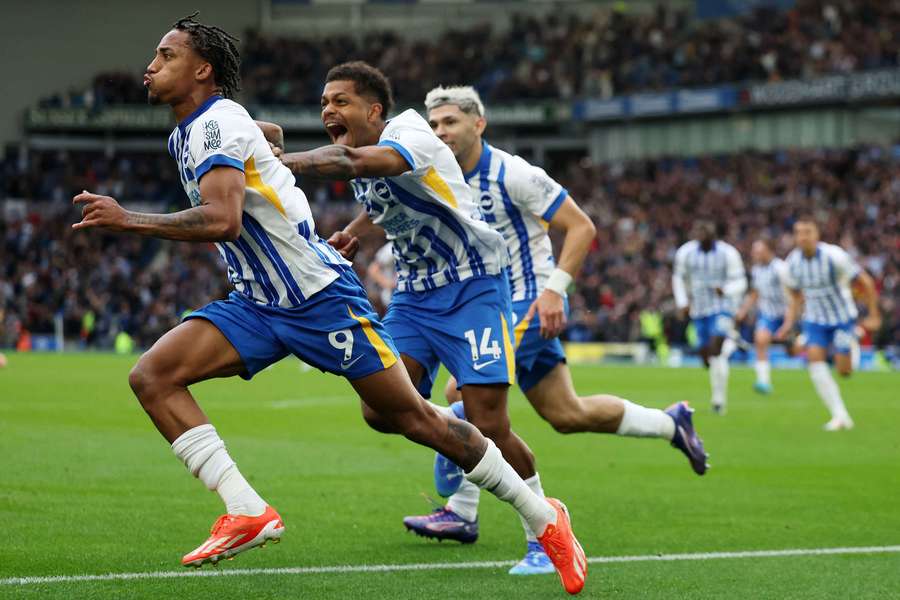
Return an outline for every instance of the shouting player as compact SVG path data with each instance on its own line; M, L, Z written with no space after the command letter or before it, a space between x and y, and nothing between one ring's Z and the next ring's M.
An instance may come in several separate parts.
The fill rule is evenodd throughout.
M829 348L835 349L834 365L842 376L849 376L853 370L851 354L856 344L855 329L858 312L850 287L853 282L859 283L868 312L862 326L872 332L882 326L877 292L871 277L855 263L848 253L838 246L820 242L818 225L812 216L801 216L794 224L795 248L788 256L785 283L790 292L789 303L784 323L775 334L776 339L782 339L793 329L803 304L801 327L807 351L809 373L815 389L832 416L823 428L827 431L851 429L854 424L846 408L838 386L831 374L826 361Z
M282 155L282 161L296 173L307 176L351 181L357 200L366 207L355 220L329 240L347 256L353 256L364 233L382 229L393 244L397 267L397 286L383 323L396 344L414 384L428 397L440 362L445 364L460 382L468 419L499 447L503 455L539 497L543 495L530 449L511 429L507 412L507 394L514 372L511 307L505 272L509 259L503 238L479 219L461 171L449 149L436 137L424 119L412 109L386 120L393 103L389 80L378 70L362 61L337 65L328 72L321 100L323 125L335 144L310 151ZM566 551L570 564L560 564L558 557L550 555L566 586L584 584L583 553L575 544ZM373 406L363 400L362 411L369 425L382 432L396 432L396 428Z
M768 357L768 350L774 334L783 325L787 302L784 286L786 263L775 255L769 241L760 239L753 242L751 249L751 257L753 264L751 271L752 286L749 293L735 316L737 322L743 321L754 306L758 306L757 317L754 332L754 343L756 351L755 371L757 376L753 389L762 394L772 393L771 374L771 367Z
M746 290L747 284L744 267L739 253L734 247L718 239L715 225L708 221L699 221L694 226L693 235L694 239L683 244L677 251L675 256L672 283L676 306L692 319L697 333L700 354L705 366L709 367L713 410L720 415L725 413L727 401L727 390L729 371L728 359L735 348L735 342L729 337L733 334L736 299Z
M561 502L536 496L504 460L499 450L472 426L436 412L418 395L350 265L317 236L308 205L289 170L283 167L244 108L227 99L238 87L239 55L231 35L193 20L194 15L176 22L160 43L144 77L150 103L170 105L178 123L168 142L192 208L171 214L148 214L126 211L113 198L82 192L73 201L83 205L83 220L72 227L79 229L97 227L170 239L215 243L228 267L229 277L235 288L227 300L214 302L188 316L141 357L129 376L130 384L148 415L191 472L222 497L227 512L215 522L210 539L182 559L185 566L201 566L280 538L284 529L281 518L246 481L229 455L224 444L188 390L188 385L211 378L239 375L246 379L291 353L308 363L347 378L365 403L407 438L460 458L466 465L468 477L514 505L542 536L542 542L560 566L560 576L567 590L575 594L583 586L586 564Z
M698 475L706 471L706 457L700 440L693 432L690 411L682 402L665 411L644 407L611 395L577 396L558 336L566 326L566 290L579 270L596 233L593 223L561 186L540 169L485 142L482 138L486 125L484 105L473 87L435 88L424 99L430 124L437 135L453 152L467 180L483 219L504 237L512 260L507 271L513 306L516 382L537 412L561 433L592 432L667 439L686 454ZM479 489L463 481L458 468L440 455L436 458L435 479L439 494L451 497L438 513L476 531ZM552 572L554 568L536 540L530 536L525 558L510 571L513 575ZM431 528L435 515L406 518L406 524L421 534L435 539L458 539L458 528ZM444 392L457 416L465 415L456 380L451 377ZM565 236L558 267L554 260L547 226L560 230Z

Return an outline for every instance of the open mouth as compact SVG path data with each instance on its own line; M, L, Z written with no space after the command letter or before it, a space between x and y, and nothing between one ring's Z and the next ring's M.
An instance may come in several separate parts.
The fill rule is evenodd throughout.
M152 82L151 78L150 77L145 75L143 79L143 84L145 88L149 88Z
M327 132L334 142L335 141L347 134L347 128L343 125L339 123L335 122L330 122L325 124L325 128Z

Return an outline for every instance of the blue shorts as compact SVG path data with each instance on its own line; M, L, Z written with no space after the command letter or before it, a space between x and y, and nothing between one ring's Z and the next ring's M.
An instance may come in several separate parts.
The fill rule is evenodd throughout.
M340 277L296 308L273 307L256 304L238 292L232 292L226 300L215 301L186 316L185 320L199 318L207 319L221 331L238 352L246 370L242 377L248 380L261 370L290 354L317 368L354 380L387 369L397 361L397 351L369 302L362 285L352 269L344 269Z
M714 337L727 337L729 332L733 329L734 325L733 315L723 312L692 320L696 331L699 349L705 348Z
M529 300L513 302L513 310L515 323L514 332L516 371L517 382L520 389L525 393L532 388L560 363L565 363L566 359L562 345L559 338L545 339L540 336L540 323L536 315L530 321L524 320L533 302ZM568 299L565 303L565 314L569 312Z
M855 339L854 326L854 322L848 322L836 325L826 325L818 324L806 321L801 321L801 330L806 339L805 346L818 346L827 349L833 346L835 352L839 354L850 354L852 344Z
M757 319L755 327L756 330L766 330L772 335L780 329L784 322L783 317L771 317L760 314Z
M398 292L393 297L384 320L384 326L394 341L398 350L419 362L425 370L418 387L419 391L425 398L429 398L439 366L442 362L456 379L460 387L469 384L513 384L515 371L511 304L507 279L502 275L466 279L427 292Z

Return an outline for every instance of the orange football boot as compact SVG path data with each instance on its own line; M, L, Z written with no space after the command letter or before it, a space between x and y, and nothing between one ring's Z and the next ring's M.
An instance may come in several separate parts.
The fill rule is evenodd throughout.
M274 543L279 542L284 530L284 524L279 514L272 507L267 506L265 512L259 516L225 514L218 518L211 529L211 536L200 546L182 558L182 565L199 568L205 563L217 564L221 559L229 559L241 552L263 545L270 540Z
M570 594L577 594L583 589L587 573L587 563L584 550L574 535L566 506L559 500L552 498L545 498L557 511L557 521L548 525L538 540L555 567L565 590Z

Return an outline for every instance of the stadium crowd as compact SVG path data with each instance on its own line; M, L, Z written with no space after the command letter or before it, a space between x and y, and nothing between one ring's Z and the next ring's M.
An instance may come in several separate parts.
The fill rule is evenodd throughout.
M782 257L789 249L792 218L800 211L814 211L823 222L823 239L844 245L875 278L881 292L885 324L874 340L880 346L900 344L900 148L868 146L847 150L823 150L644 161L599 165L576 163L556 174L599 227L597 237L571 299L572 310L567 337L574 340L628 341L641 338L640 313L645 310L659 312L664 318L667 338L676 344L684 340L683 324L677 320L671 298L670 282L672 257L698 215L717 220L724 238L748 256L750 243L760 235L771 238ZM223 267L213 245L192 245L113 235L85 235L69 229L79 212L68 204L73 194L87 188L160 210L171 210L187 204L167 157L107 156L100 154L36 153L28 160L6 160L0 170L0 196L24 198L24 211L9 211L0 222L0 347L16 345L23 332L51 333L56 315L62 317L67 337L80 339L87 345L110 347L117 332L127 331L139 346L147 347L185 312L228 292ZM345 183L304 184L321 236L326 237L349 221L358 210ZM378 245L371 245L356 262L366 266ZM370 286L370 297L377 298L377 291Z
M279 37L247 31L242 41L244 103L268 105L318 105L323 77L330 66L351 59L364 59L391 75L400 104L418 105L434 83L475 85L488 103L543 99L569 99L581 96L606 97L640 91L744 81L774 81L884 67L900 65L900 2L883 0L798 0L794 8L785 12L765 7L743 16L708 21L692 19L686 12L661 6L648 15L604 8L589 16L555 11L542 18L514 15L508 30L500 31L487 24L464 30L448 29L435 40L412 39L393 31L369 32L360 39L345 34L313 38ZM98 106L146 101L139 76L127 73L108 73L97 75L87 89L58 94L44 100L43 106Z

